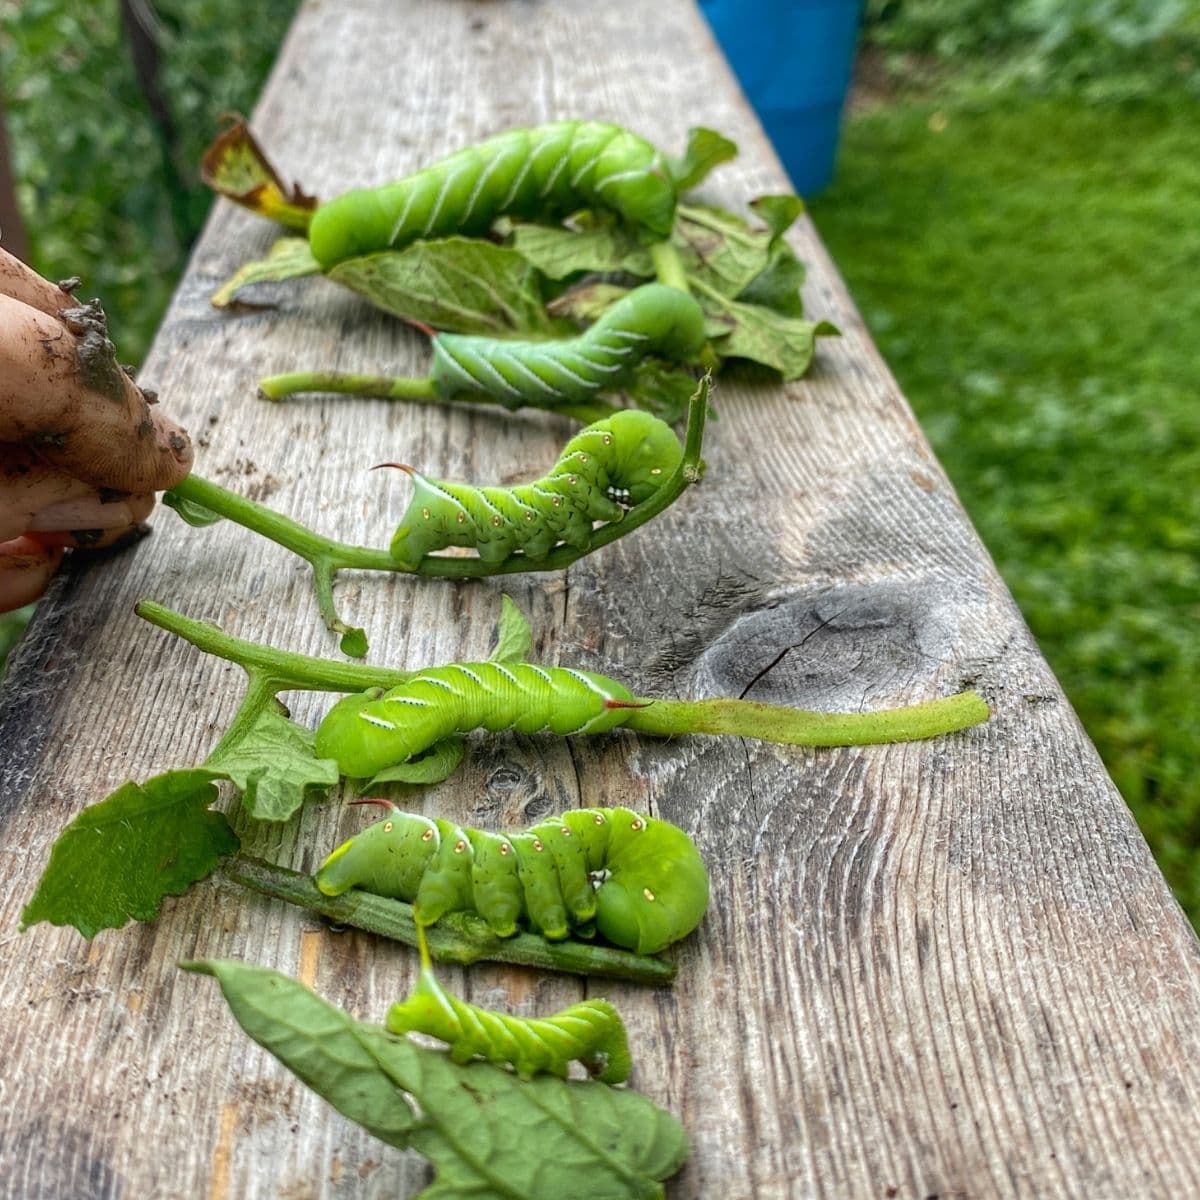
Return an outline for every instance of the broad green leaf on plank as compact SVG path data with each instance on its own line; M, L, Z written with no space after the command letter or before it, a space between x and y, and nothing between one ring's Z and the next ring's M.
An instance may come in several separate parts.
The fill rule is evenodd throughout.
M201 165L201 178L212 189L257 213L291 228L306 230L318 202L316 198L305 194L296 183L287 189L243 120L239 118L220 133L204 154Z
M87 939L103 929L119 928L131 920L147 921L157 917L162 897L181 894L213 870L221 858L237 850L239 842L222 813L208 809L217 797L217 772L201 768L167 772L141 783L127 782L100 802L85 809L59 834L34 896L21 914L23 928L45 921L58 925L72 925Z
M641 277L654 275L654 267L648 250L627 231L615 225L599 225L577 230L526 223L514 223L511 236L512 248L549 278L557 280L579 272L625 272Z
M211 304L219 309L232 304L238 292L244 288L259 283L281 281L320 273L321 267L312 254L307 239L303 237L290 237L277 240L272 246L266 259L245 263L211 297Z
M746 221L732 213L716 207L680 204L672 237L690 280L714 288L726 296L736 296L764 270L769 262L774 235L768 230L751 228Z
M341 625L341 636L339 644L342 653L348 657L361 659L365 657L369 649L369 643L364 629L360 627L349 627Z
M785 381L797 379L807 371L814 353L816 337L840 334L835 326L826 321L812 322L789 316L761 306L732 301L710 291L699 297L707 315L711 313L713 324L725 325L726 332L712 339L713 350L723 358L745 358L777 369Z
M491 661L502 663L517 663L526 661L532 644L532 635L529 622L513 599L507 593L503 593L501 600L502 609L497 631L497 644L490 657Z
M405 319L453 332L490 335L551 335L565 328L545 311L537 270L513 249L482 240L456 237L418 242L400 251L386 251L341 262L330 270L329 277L359 293L383 309Z
M548 306L550 312L557 316L566 317L581 323L592 323L609 307L628 294L631 289L605 282L599 282L575 288L554 299Z
M790 193L764 195L751 201L749 206L765 223L772 238L776 238L789 229L804 211L804 201L797 195Z
M367 791L379 785L394 783L425 785L437 783L447 778L457 769L465 754L465 741L458 737L450 737L436 743L424 753L409 761L386 768L374 776L362 790Z
M780 239L773 244L767 267L736 297L740 302L761 305L787 316L800 317L804 314L801 290L805 277L805 269L788 243Z
M623 390L635 406L652 413L669 424L675 424L686 413L690 400L697 388L697 379L685 370L672 367L658 360L645 359L636 367L633 379Z
M736 157L738 152L737 144L716 131L702 127L695 127L688 131L688 142L683 156L669 161L669 171L680 193L698 185L717 166Z
M444 1051L428 1049L353 1019L319 999L300 984L271 970L232 962L186 963L187 968L214 976L241 1027L340 1112L392 1146L417 1149L431 1160L438 1177L418 1200L448 1200L470 1196L478 1200L649 1200L665 1196L661 1181L678 1171L688 1152L687 1136L674 1118L632 1090L542 1076L522 1082L513 1072L481 1062L457 1066Z
M285 821L299 809L309 789L331 787L339 781L336 760L315 758L314 733L290 720L284 707L276 698L257 713L252 725L233 743L220 745L204 762L203 767L228 777L243 793L243 804L250 817L266 821Z
M173 491L168 490L162 494L161 498L164 504L175 511L180 518L193 527L202 528L213 524L223 519L220 515L194 501L177 496Z

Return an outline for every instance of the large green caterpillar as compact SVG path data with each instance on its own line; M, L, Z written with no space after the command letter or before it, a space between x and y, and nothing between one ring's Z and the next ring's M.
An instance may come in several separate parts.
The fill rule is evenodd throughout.
M592 1076L613 1085L627 1080L632 1066L625 1027L614 1005L603 999L591 999L576 1003L550 1017L523 1018L475 1006L446 991L435 976L422 926L419 931L421 970L411 995L389 1008L387 1030L398 1035L416 1031L449 1044L453 1061L463 1064L478 1056L494 1063L511 1063L519 1077L525 1080L540 1072L566 1078L570 1061L580 1060Z
M318 207L308 229L313 256L326 269L344 260L404 246L420 238L483 234L502 214L526 218L564 216L581 208L602 208L661 239L671 234L678 191L664 157L650 142L616 125L587 121L562 121L536 127L514 129L459 151L394 183L346 193Z
M524 925L552 940L564 939L573 928L585 933L593 927L612 944L644 954L656 952L692 932L708 907L709 874L692 840L675 825L622 808L574 810L538 823L523 832L507 834L462 828L452 822L396 810L332 852L315 874L315 884L326 895L339 895L353 887L413 904L417 925L433 924L450 911L476 911L496 936L509 937Z
M414 570L428 553L450 546L473 547L485 563L499 563L518 551L531 561L543 560L560 542L584 551L590 546L595 521L619 521L626 509L647 501L672 475L683 458L683 446L667 424L647 412L624 410L584 428L567 445L553 469L541 479L513 487L482 487L430 479L404 464L390 464L408 472L416 485L413 497L393 537L390 554L403 569Z
M651 354L681 364L699 353L705 341L704 315L692 295L674 287L652 283L635 288L604 312L594 324L576 337L558 340L527 341L444 333L432 336L433 361L427 378L381 377L339 372L294 372L267 377L259 382L260 396L274 401L301 391L345 392L419 401L490 400L512 410L525 406L560 409L593 403L599 393L616 391L630 384L641 361Z
M637 704L629 690L615 680L588 671L529 664L485 661L426 668L390 691L350 694L336 703L316 730L315 750L318 758L335 758L341 775L367 779L385 768L413 758L449 736L482 727L492 732L510 728L527 735L545 729L560 735L604 732L617 727Z

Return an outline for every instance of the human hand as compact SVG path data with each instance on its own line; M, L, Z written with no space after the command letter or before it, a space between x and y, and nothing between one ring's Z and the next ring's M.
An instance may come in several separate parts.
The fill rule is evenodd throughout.
M47 281L0 249L0 613L19 607L40 596L68 547L91 549L109 546L136 531L153 506L155 493L169 488L186 476L193 460L190 440L184 431L152 407L155 394L141 390L117 363L98 304L81 305L66 289Z

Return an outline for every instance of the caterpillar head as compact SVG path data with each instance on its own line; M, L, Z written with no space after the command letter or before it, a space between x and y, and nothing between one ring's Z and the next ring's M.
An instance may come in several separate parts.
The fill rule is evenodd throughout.
M627 131L623 131L609 142L600 156L595 169L595 177L599 184L596 190L602 193L604 203L632 223L639 225L660 239L668 237L674 224L677 190L661 155L640 137Z
M683 457L683 449L676 435L667 424L658 418L639 410L623 410L607 420L614 439L615 460L612 474L618 486L628 493L628 503L633 507L650 498L676 470Z
M387 818L372 825L342 844L329 855L314 875L315 886L325 895L338 896L356 886L376 895L403 898L414 895L428 859L436 848L439 836L436 824L423 816L401 812L389 804L393 811Z

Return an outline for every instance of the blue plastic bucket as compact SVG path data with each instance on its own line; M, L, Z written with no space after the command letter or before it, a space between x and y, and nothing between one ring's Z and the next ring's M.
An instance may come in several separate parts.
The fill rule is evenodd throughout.
M863 0L700 0L700 6L799 194L812 194L828 184L833 174L843 108L850 80Z

